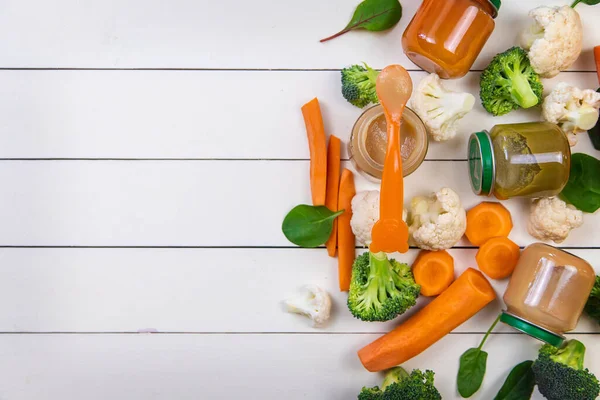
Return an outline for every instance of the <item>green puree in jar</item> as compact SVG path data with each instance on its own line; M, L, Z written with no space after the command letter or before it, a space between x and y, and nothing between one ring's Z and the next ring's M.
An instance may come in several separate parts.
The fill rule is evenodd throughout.
M544 122L498 125L493 128L490 133L494 155L495 167L495 174L494 193L498 199L507 199L513 197L546 197L558 195L568 181L570 169L570 147L566 136L557 125Z

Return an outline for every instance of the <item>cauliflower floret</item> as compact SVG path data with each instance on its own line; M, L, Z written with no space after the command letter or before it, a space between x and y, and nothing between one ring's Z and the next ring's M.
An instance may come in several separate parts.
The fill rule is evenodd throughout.
M313 327L320 327L329 319L331 311L331 300L329 295L327 292L315 285L305 285L296 297L286 300L284 303L287 312L299 314L309 317L313 322Z
M531 206L528 227L528 232L534 237L541 240L551 240L557 243L563 242L567 237L572 229L580 227L583 223L583 212L577 209L572 205L566 203L557 196L552 198L545 198L534 200Z
M557 84L550 94L544 99L542 110L542 115L545 120L559 125L569 137L569 142L573 147L577 142L577 138L575 134L589 130L595 126L599 118L600 98L600 93L590 89L582 90L567 83L562 82Z
M428 196L418 196L412 199L410 215L411 221L409 229L411 244L415 245L422 249L429 250L440 250L450 248L456 244L464 234L466 229L466 214L465 210L462 206L458 194L449 188L444 188Z
M372 240L371 235L372 229L375 223L379 220L380 200L380 193L377 189L370 191L363 191L356 194L352 200L352 213L351 224L352 230L358 242L364 246L369 246ZM406 221L407 215L406 209L403 209L403 220Z
M412 102L412 108L424 122L432 139L436 141L445 141L456 137L458 126L458 121L471 111L475 103L475 99L473 95L469 93L460 93L447 90L442 84L438 75L434 73L422 79L413 95Z
M544 78L550 78L555 76L561 71L568 69L576 60L582 51L583 29L579 14L572 8L568 6L557 7L541 6L530 11L528 15L534 19L534 23L521 34L521 46L529 51L529 59L534 70Z

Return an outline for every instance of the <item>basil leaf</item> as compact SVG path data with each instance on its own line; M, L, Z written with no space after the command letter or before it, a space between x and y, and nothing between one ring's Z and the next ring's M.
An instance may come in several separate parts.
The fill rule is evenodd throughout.
M536 383L532 368L533 361L524 361L513 368L509 374L500 390L494 399L495 400L527 400L531 398Z
M581 153L572 154L570 175L569 180L560 195L565 201L573 205L580 210L589 213L593 213L600 208L600 161L591 156Z
M342 214L344 210L334 212L323 206L298 205L289 212L284 219L282 226L282 230L287 239L291 242L301 247L312 248L324 244L328 239L333 229L333 222L336 217Z
M572 3L571 7L574 8L577 4L582 3L589 5L596 5L600 3L600 0L576 0Z
M482 384L486 369L488 353L478 348L470 348L460 358L460 362L457 380L458 392L464 398L470 397L479 390Z
M343 30L331 36L321 40L323 42L336 38L352 30L359 29L365 29L369 31L382 31L390 28L398 23L402 16L402 8L399 0L365 0L357 6L352 18Z

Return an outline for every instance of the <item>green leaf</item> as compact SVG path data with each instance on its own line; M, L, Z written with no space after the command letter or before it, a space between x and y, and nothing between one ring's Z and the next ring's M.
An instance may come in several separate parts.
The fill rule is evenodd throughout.
M402 16L402 8L399 0L365 0L357 6L352 18L343 30L331 36L321 40L323 42L336 38L352 30L361 29L365 29L369 31L383 31L391 28L399 22Z
M284 219L282 226L282 230L287 239L291 242L301 247L305 247L309 248L316 247L325 243L331 234L333 227L333 222L336 217L342 214L344 210L334 212L323 206L298 205L289 212Z
M494 399L495 400L527 400L531 398L536 383L532 368L533 361L524 361L513 368L509 374L500 390Z
M500 315L498 315L484 336L478 347L469 349L461 356L460 361L457 379L457 383L459 394L463 397L467 398L473 395L481 387L485 374L488 354L484 351L481 350L490 335L500 320Z
M571 7L574 8L577 4L581 3L589 5L596 5L600 3L600 0L576 0L572 3Z
M479 390L482 384L486 369L488 353L478 348L470 348L460 358L460 363L457 380L458 392L464 398L470 397Z
M600 276L596 276L595 284L591 292L587 302L585 306L585 310L587 314L599 324L600 324Z
M593 213L600 208L600 161L591 156L581 153L577 153L572 155L569 181L559 196L580 210L589 213Z

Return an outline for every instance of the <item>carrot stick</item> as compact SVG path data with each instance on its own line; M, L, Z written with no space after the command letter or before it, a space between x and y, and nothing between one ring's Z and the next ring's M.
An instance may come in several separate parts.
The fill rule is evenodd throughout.
M469 268L441 294L430 303L407 320L402 325L363 348L358 353L359 358L366 369L372 372L380 371L403 363L419 354L474 315L494 299L496 295L493 289L485 277L479 271Z
M338 211L338 198L341 164L341 143L340 139L333 135L331 135L329 139L327 158L327 186L325 205L328 208L333 211ZM335 257L337 245L337 219L335 219L332 232L330 238L327 240L326 245L329 256Z
M492 237L497 237L502 236L507 237L512 229L513 225L510 212L501 204L496 202L483 202L474 207L467 212L467 226L465 234L470 242L474 245L479 246Z
M412 270L416 283L420 285L421 289L420 293L424 296L437 296L449 287L454 279L454 260L451 255L444 250L435 252L422 250L419 254L412 267Z
M594 55L597 73L599 82L600 82L600 46L596 46L595 48L594 46Z
M518 262L520 255L520 249L518 245L506 237L496 237L488 240L480 247L476 255L476 259L479 269L490 278L495 279L504 279L511 275Z
M338 218L338 267L340 291L348 291L350 284L352 271L352 267L355 257L355 237L352 231L350 222L352 215L351 203L352 199L356 193L355 189L353 173L345 168L341 175L338 199L338 210L346 210Z
M326 139L320 106L317 98L315 98L301 107L306 127L310 153L310 180L313 205L317 206L321 205L325 205L326 195L327 163L327 152Z

